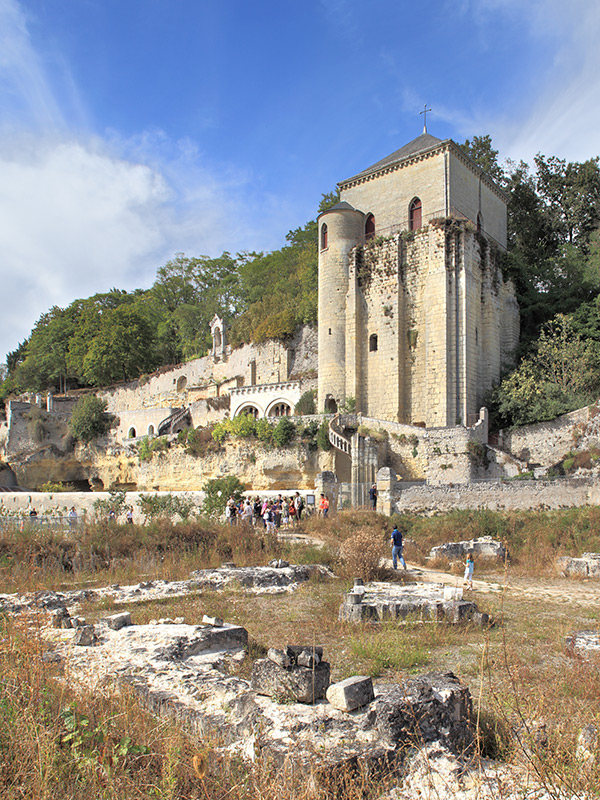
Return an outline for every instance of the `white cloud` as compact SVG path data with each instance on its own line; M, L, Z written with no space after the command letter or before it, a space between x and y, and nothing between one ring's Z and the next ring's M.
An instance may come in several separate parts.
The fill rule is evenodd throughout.
M0 110L4 124L0 130L0 289L2 300L0 319L0 359L27 336L38 316L54 304L64 306L74 299L116 287L129 289L150 286L158 267L177 251L214 255L227 248L232 250L273 247L278 243L274 235L264 236L265 229L279 233L283 228L283 209L268 198L253 204L250 188L253 176L228 165L213 165L188 141L173 142L161 131L149 131L125 141L112 131L102 137L69 133L41 60L31 46L25 18L16 0L0 0ZM262 210L270 225L254 225ZM74 86L70 96L78 95Z

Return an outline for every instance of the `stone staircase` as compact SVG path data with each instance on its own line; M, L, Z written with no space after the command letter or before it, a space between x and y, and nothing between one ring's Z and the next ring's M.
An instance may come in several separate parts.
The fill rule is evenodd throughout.
M185 407L176 410L170 415L160 422L157 431L157 435L160 436L173 433L176 426L187 418L187 422L191 425L191 415L189 407Z
M328 433L330 442L332 446L351 457L352 457L352 440L344 433L340 423L340 415L338 414L330 420Z

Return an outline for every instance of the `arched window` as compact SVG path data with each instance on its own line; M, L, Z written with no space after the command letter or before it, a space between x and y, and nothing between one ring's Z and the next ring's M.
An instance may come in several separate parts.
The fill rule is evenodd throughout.
M128 432L128 438L131 439L136 438L137 435L134 427L131 427Z
M151 423L148 427L147 435L150 436L154 436L155 434L155 430L153 425Z
M374 352L378 350L378 338L377 334L372 334L369 339L369 350L370 352Z
M328 248L328 233L327 224L323 223L321 230L321 250Z
M181 392L186 388L187 384L187 377L183 375L181 375L177 380L176 388L177 392Z
M477 233L481 233L483 228L483 220L480 211L477 215Z
M250 405L246 405L239 409L235 416L250 415L256 419L259 415L259 410L254 406Z
M422 207L421 200L417 197L411 201L409 209L409 231L418 230L422 224Z
M291 408L286 402L281 402L277 403L268 410L267 416L276 416L274 417L291 416Z
M375 218L373 214L369 214L366 219L365 226L365 239L369 240L375 237Z

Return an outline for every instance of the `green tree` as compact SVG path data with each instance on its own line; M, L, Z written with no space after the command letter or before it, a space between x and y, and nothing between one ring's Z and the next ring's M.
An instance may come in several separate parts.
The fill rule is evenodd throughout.
M134 305L123 305L103 314L100 328L89 344L83 362L83 376L89 384L100 386L116 381L132 379L144 372L150 371L157 366L154 353L155 335L151 325Z
M114 421L114 417L106 413L107 403L94 395L90 394L80 398L74 406L70 422L70 430L75 439L84 443L88 443L94 439L107 433L110 429Z
M600 389L600 370L599 366L600 344L596 341L584 339L577 331L571 318L560 314L544 326L534 351L529 357L523 359L517 368L504 379L496 391L494 400L501 419L506 424L518 425L550 419L594 401Z
M498 161L498 151L492 147L491 135L487 134L482 136L474 136L472 140L467 139L464 143L459 146L469 157L495 181L501 186L505 179L504 171Z
M236 476L229 475L225 477L211 480L206 483L202 488L205 493L205 497L202 507L202 512L204 516L219 517L224 513L226 504L229 498L233 497L236 502L243 498L244 486Z

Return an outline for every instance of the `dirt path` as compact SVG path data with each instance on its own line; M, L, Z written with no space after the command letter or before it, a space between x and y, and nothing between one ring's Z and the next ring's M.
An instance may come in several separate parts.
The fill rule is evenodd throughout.
M501 593L505 591L510 595L518 595L534 599L583 606L595 605L600 603L600 581L584 581L555 578L540 579L512 577L509 573L506 584L484 579L477 579L473 581L474 587L473 595L491 593ZM418 566L413 567L409 564L408 575L414 576L416 580L428 582L439 582L454 586L463 586L462 576L435 570L431 570L426 567ZM471 592L465 591L465 596L470 596Z

